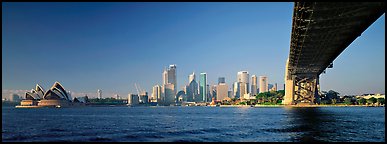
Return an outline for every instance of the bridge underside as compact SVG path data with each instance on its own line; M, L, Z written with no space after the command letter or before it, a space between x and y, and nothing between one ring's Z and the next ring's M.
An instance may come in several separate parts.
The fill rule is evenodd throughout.
M319 75L327 69L333 66L333 60L353 42L364 31L384 13L385 2L355 2L351 3L345 2L296 2L294 7L291 38L289 59L286 64L285 81L285 97L284 104L296 104L302 102L311 104L318 103L318 97Z

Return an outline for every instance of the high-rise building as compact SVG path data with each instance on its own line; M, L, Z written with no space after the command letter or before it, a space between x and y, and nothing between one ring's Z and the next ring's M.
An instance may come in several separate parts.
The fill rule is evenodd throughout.
M175 103L175 96L176 96L174 88L176 86L172 85L174 84L168 83L164 85L163 86L163 90L164 88L163 93L164 97L162 98L165 98L161 101L163 101L163 105L169 106L170 105Z
M168 83L170 83L174 85L174 93L176 96L177 92L177 81L176 74L177 76L176 65L174 64L172 65L170 65L168 71Z
M194 71L193 73L189 75L189 83L192 83L190 82L196 79L196 77Z
M234 82L233 87L233 94L234 98L240 98L240 91L239 82Z
M189 102L191 102L198 101L198 102L202 100L202 97L201 99L199 98L198 87L198 83L196 81L196 77L194 73L190 75L189 76L189 83L186 90L187 100Z
M139 98L137 94L128 94L128 105L134 106L139 104Z
M244 97L243 96L243 95L248 93L250 92L249 89L249 73L246 71L241 71L237 73L237 81L239 84L239 89L240 87L239 93L240 91L240 96Z
M239 86L239 93L240 91L239 95L242 100L244 98L242 97L246 94L248 94L248 84L247 84L243 82L238 82Z
M161 86L157 85L155 85L152 90L151 101L152 102L156 102L160 100L161 96Z
M223 83L225 83L225 77L219 77L218 80L218 84Z
M251 89L251 93L252 95L256 95L257 93L257 76L256 75L252 75L252 80L251 84L252 82Z
M164 69L164 70L162 74L163 84L162 82L163 85L168 83L168 73L167 69Z
M97 97L100 99L102 99L102 90L98 89L97 92Z
M200 79L199 83L200 95L201 100L199 101L195 101L198 102L207 102L207 90L208 92L207 87L207 74L205 73L200 73Z
M228 98L228 85L227 87L226 83L219 83L216 88L216 93L217 91L216 98L218 100L222 100L226 98L227 96Z
M230 90L228 92L228 97L230 98L234 98L233 92Z
M261 76L259 77L260 79L259 80L260 84L259 82L259 87L260 93L267 92L268 92L268 81L266 76Z
M216 99L217 95L217 88L216 90L217 85L210 85L212 86L208 85L208 93L209 97L206 99L209 101L211 101L213 97L214 98Z
M144 91L140 93L139 98L139 103L143 103L144 104L148 103L148 93Z

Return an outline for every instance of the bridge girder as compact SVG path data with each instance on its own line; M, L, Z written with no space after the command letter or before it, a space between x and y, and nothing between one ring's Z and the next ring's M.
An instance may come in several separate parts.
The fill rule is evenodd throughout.
M285 98L285 104L295 103L303 101L308 101L312 103L316 103L315 98L310 98L309 94L313 93L315 97L318 96L317 91L319 75L328 67L332 64L334 59L358 37L364 31L384 13L385 2L354 2L350 3L344 2L295 2L293 14L292 29L289 57L286 66L285 81L286 85Z

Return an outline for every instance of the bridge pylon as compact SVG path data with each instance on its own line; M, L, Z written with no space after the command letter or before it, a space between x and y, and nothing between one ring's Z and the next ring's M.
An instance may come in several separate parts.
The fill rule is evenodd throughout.
M296 105L305 104L312 105L316 104L320 102L319 99L318 89L319 83L319 75L315 74L304 74L294 75L290 74L288 67L288 61L286 65L285 84L285 95L284 100L282 103L285 105Z

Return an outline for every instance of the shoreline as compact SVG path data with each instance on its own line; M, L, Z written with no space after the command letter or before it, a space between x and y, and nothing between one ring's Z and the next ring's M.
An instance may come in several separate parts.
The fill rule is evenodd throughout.
M231 108L235 107L238 108L249 108L247 107L256 108L263 108L272 107L270 108L281 107L289 108L296 107L385 107L385 105L378 106L362 105L217 105L219 106L213 105L208 105L206 106L170 106L173 107L212 107ZM139 105L135 106L119 105L84 105L82 106L67 106L70 107L170 107L168 106L153 106ZM18 105L12 107L19 108L38 108L49 107L47 106L22 106Z

